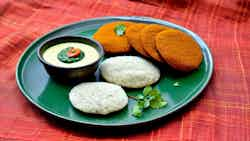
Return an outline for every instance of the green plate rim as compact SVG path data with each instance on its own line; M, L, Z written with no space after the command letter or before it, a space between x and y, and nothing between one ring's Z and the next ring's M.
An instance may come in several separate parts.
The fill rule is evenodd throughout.
M17 64L16 67L16 81L18 86L21 91L21 94L25 97L34 105L43 111L56 117L59 118L69 121L82 124L89 126L100 127L125 127L129 126L140 125L155 121L163 118L179 110L187 105L197 97L198 97L208 84L212 76L213 72L213 68L214 68L212 55L210 50L207 45L199 36L188 29L186 29L186 28L170 22L162 20L149 17L135 16L105 16L107 17L102 17L92 18L64 25L44 34L35 40L30 44L28 46L24 51L19 59ZM61 30L70 26L73 26L81 23L94 21L103 20L112 20L110 19L117 20L126 20L133 21L148 22L152 22L169 26L175 28L179 29L192 36L201 47L201 48L206 50L207 54L206 54L210 63L208 68L208 76L205 80L205 81L201 86L201 87L193 96L189 96L180 101L179 103L168 112L164 115L155 117L152 119L140 122L141 121L135 122L137 123L125 124L116 124L112 125L100 124L94 124L91 122L82 121L71 119L50 111L37 103L30 97L26 93L20 81L19 76L21 70L19 69L21 65L25 62L24 57L32 46L37 42L43 38L53 33L55 33Z

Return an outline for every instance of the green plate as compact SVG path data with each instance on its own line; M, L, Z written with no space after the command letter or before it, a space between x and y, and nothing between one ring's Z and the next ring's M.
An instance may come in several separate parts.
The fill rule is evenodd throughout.
M164 117L176 111L189 103L202 92L202 91L208 83L211 77L213 69L213 62L211 54L207 46L201 38L189 30L182 27L166 21L145 17L103 17L83 21L75 23L58 28L51 32L50 32L31 43L20 59L16 69L16 77L17 83L22 93L28 100L39 108L49 113L50 114L63 119L91 126L105 127L126 126L132 126L147 123ZM179 75L172 71L167 69L162 71L161 78L159 82L155 85L161 92L163 96L168 102L167 106L158 110L153 110L149 109L144 112L142 117L136 118L131 115L133 106L136 102L134 100L130 99L127 107L120 111L106 116L91 115L82 113L72 107L68 98L68 94L72 86L64 85L57 83L51 79L38 59L36 51L39 45L49 39L63 35L75 35L92 36L101 25L105 23L118 20L125 20L137 22L152 23L156 23L161 24L181 30L192 36L195 39L202 49L204 57L199 69L187 75ZM128 95L135 95L141 93L143 89L126 90ZM179 82L180 86L178 87L173 86L174 82Z

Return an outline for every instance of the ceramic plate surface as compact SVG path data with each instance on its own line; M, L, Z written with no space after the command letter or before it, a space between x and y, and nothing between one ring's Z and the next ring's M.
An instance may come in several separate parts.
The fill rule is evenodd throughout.
M144 17L103 17L83 21L64 26L56 29L39 38L29 45L18 62L16 73L16 77L17 83L24 96L32 103L41 109L57 117L67 120L91 126L103 126L107 127L122 126L132 126L147 123L166 116L178 110L189 103L202 92L208 83L211 77L213 69L213 62L211 54L208 47L200 37L186 28L161 20ZM127 107L120 111L106 116L91 115L80 112L72 107L68 98L68 94L72 86L64 85L58 83L51 79L38 59L36 51L39 46L47 40L58 36L69 35L81 35L91 37L97 30L100 26L108 22L116 21L118 20L122 20L147 23L154 23L161 24L181 30L192 36L200 46L202 50L204 58L198 70L192 72L187 75L180 75L171 70L165 69L162 70L160 81L154 86L161 91L162 95L168 103L167 107L157 110L145 110L142 117L136 118L132 116L132 108L135 103L135 100L130 99ZM142 89L129 90L125 89L128 95L135 95L142 93ZM179 82L180 86L178 87L173 86L174 82ZM93 81L99 81L98 77L93 79Z

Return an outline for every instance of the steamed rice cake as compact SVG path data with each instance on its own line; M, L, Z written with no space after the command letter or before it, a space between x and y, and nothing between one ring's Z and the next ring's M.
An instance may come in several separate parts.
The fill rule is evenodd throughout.
M160 70L154 65L150 62L140 57L134 56L115 56L117 57L112 57L105 60L104 61L100 66L101 75L106 81L120 85L124 87L131 88L140 88L153 84L159 80L160 76Z
M128 98L124 90L118 85L113 84L104 82L84 82L86 83L81 83L72 88L69 94L69 98L72 105L77 109L85 113L96 114L106 115L113 112L118 111L122 109L126 106L128 102Z

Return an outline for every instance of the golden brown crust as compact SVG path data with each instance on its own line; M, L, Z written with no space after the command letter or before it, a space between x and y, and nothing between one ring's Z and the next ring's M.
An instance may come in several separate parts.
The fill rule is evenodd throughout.
M98 29L98 30L93 36L94 39L101 43L104 48L105 53L115 54L116 53L128 53L131 49L126 36L124 35L120 36L116 35L115 31L114 30L116 26L120 24L124 24L126 27L127 29L131 24L132 26L133 22L119 21L115 22L113 22L105 24Z
M128 36L128 40L130 44L136 51L142 55L147 57L149 56L144 49L143 46L140 36L140 31L148 24L139 23L137 24L132 25L127 29L126 34L127 38Z
M157 34L156 39L156 47L162 58L171 66L177 70L186 72L191 71L198 68L202 61L203 56L202 53L201 49L197 43L192 39L192 37L181 31L174 29L168 29L170 30L165 30Z
M164 62L157 50L156 47L155 41L155 37L157 34L158 33L166 29L167 29L167 27L162 25L154 24L151 24L147 25L142 31L141 29L140 36L140 37L142 41L144 50L154 59L157 61L162 62Z

